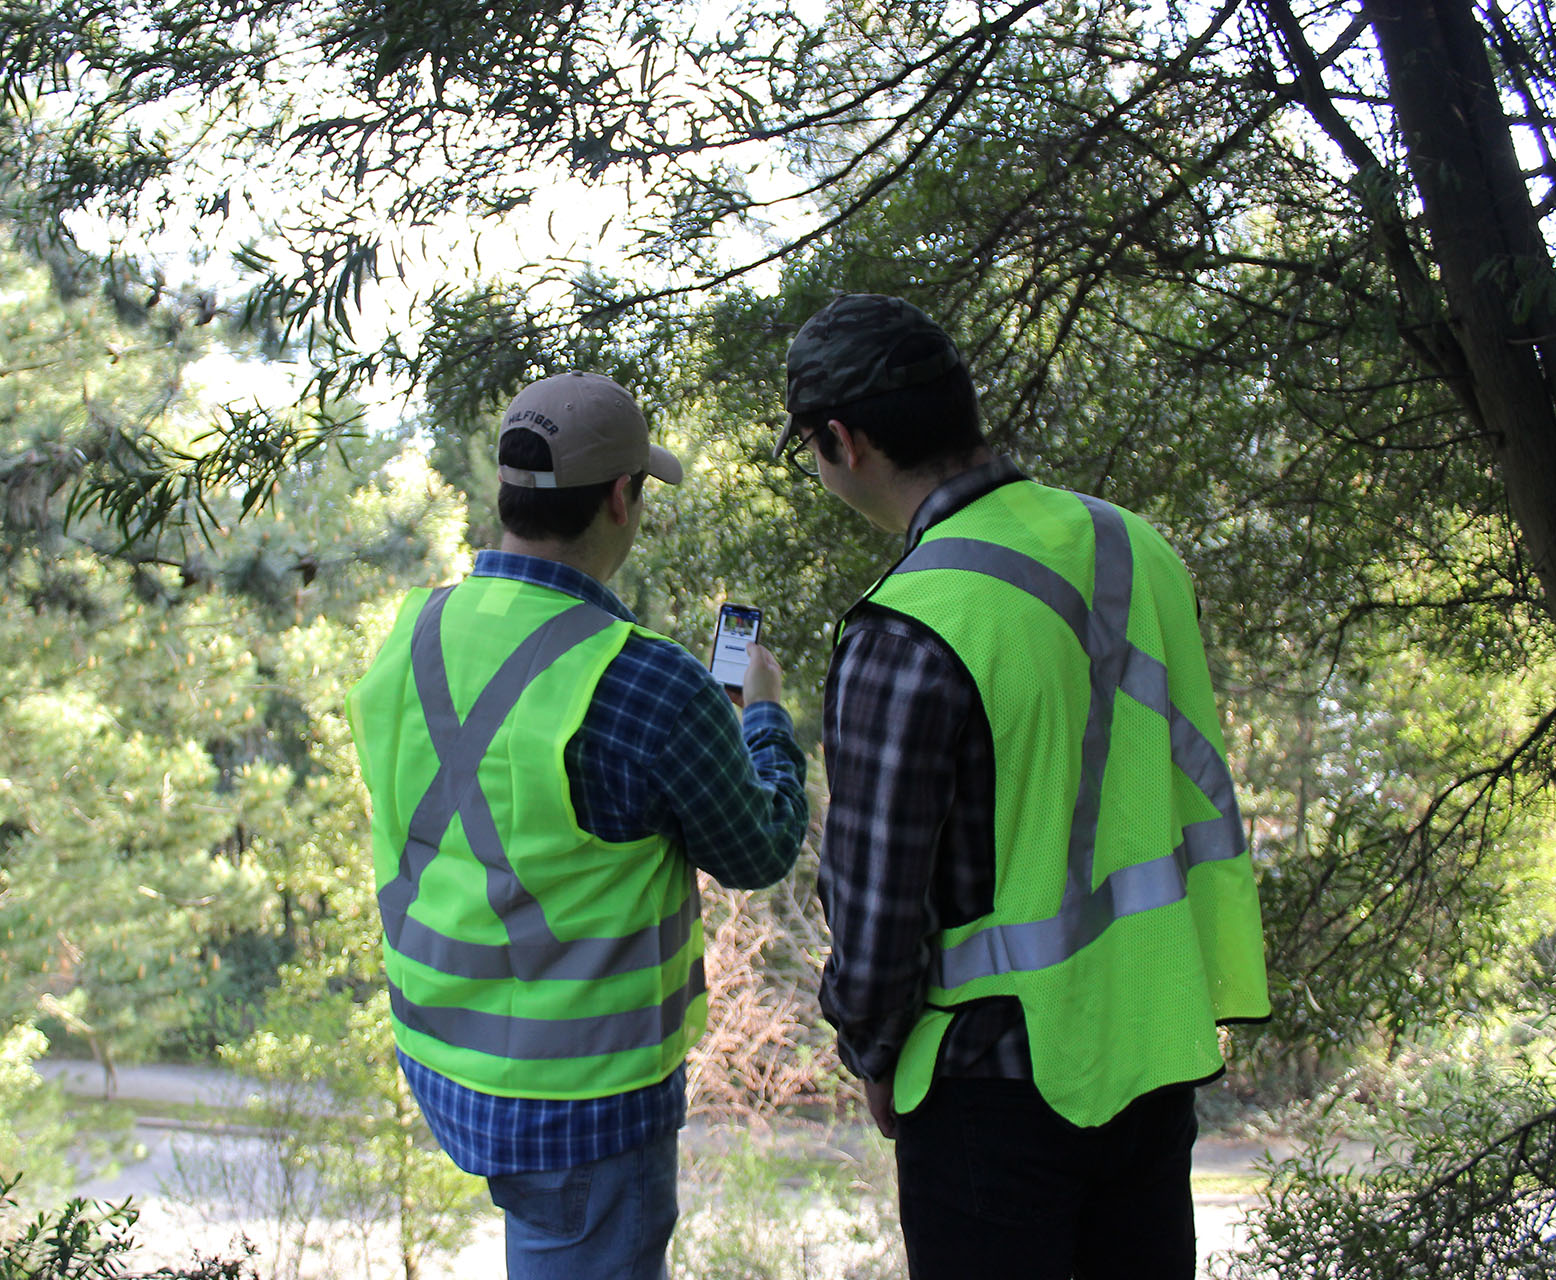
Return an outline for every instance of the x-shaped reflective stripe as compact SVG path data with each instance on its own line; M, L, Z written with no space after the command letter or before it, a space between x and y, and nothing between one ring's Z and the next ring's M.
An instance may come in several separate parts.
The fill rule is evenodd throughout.
M538 903L515 875L478 776L479 766L500 728L530 683L568 650L608 628L615 620L606 612L583 601L542 625L509 654L462 721L452 703L439 626L451 587L432 592L414 624L411 665L433 747L440 767L411 817L397 875L378 895L387 938L394 951L441 971L475 978L579 976L599 959L585 947L560 949ZM473 854L485 870L487 901L508 932L508 947L474 944L446 937L408 914L421 880L456 813ZM586 940L619 948L630 939Z
M1099 499L1078 495L1087 506L1095 533L1093 600L1089 608L1080 592L1051 567L1003 545L962 538L942 538L920 544L894 571L898 574L937 569L956 569L984 574L1009 583L1050 607L1072 631L1091 662L1091 695L1083 734L1080 779L1070 827L1065 888L1058 914L1047 920L986 928L938 955L936 985L950 988L992 973L1039 969L1061 962L1095 939L1117 918L1171 903L1185 896L1187 869L1196 863L1235 857L1244 849L1230 777L1221 754L1170 700L1165 666L1127 640L1134 563L1127 528L1117 509ZM1181 847L1158 858L1114 871L1094 890L1092 882L1103 778L1110 748L1115 697L1119 689L1168 720L1173 761L1218 808L1218 818L1188 827Z

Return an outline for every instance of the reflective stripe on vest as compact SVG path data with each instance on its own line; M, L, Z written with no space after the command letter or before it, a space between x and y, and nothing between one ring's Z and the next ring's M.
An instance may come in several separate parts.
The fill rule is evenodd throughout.
M412 670L438 769L411 817L395 877L380 890L379 901L388 946L398 955L443 973L470 979L589 979L656 967L686 944L700 913L694 888L666 918L625 937L557 939L537 901L517 877L479 782L478 769L500 729L532 681L568 651L614 625L615 617L582 601L540 626L501 664L462 722L454 706L440 642L440 619L452 587L432 592L416 619L411 642ZM452 1044L512 1046L512 1056L565 1058L621 1051L659 1043L676 1030L689 1003L706 988L700 961L684 985L660 1006L563 1021L512 1018L457 1008L428 1008L411 1004L398 989L390 990L394 1012L407 1026ZM508 944L483 944L451 937L408 914L424 875L456 814L475 858L485 870L487 901L507 932Z
M1175 903L1187 896L1187 871L1196 864L1238 857L1245 847L1229 771L1218 749L1170 702L1167 671L1163 663L1132 644L1126 637L1133 584L1133 558L1127 528L1117 509L1097 498L1075 495L1088 507L1095 533L1093 604L1089 608L1079 590L1047 565L1001 544L952 536L921 543L893 571L892 576L935 569L953 569L984 574L1008 583L1053 609L1074 634L1091 663L1091 696L1083 738L1079 789L1070 828L1065 887L1058 913L1044 920L988 926L953 946L937 950L931 961L931 983L947 990L990 975L1046 969L1072 957L1122 917ZM1169 721L1173 761L1217 808L1220 817L1188 826L1178 848L1155 859L1115 870L1093 889L1091 884L1103 779L1109 753L1115 693L1120 690Z
M412 1004L393 983L389 984L391 1008L395 1016L408 1028L446 1043L482 1046L482 1051L499 1057L533 1060L558 1060L590 1057L653 1047L672 1039L681 1028L691 1002L705 990L704 964L700 958L693 963L687 982L658 1005L615 1013L567 1019L535 1019L492 1014L458 1007L431 1007Z

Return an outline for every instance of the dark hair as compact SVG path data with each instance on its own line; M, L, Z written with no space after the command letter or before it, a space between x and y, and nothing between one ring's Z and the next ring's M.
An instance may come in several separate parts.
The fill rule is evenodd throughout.
M852 431L862 431L898 470L910 471L966 456L985 443L981 429L977 395L966 365L958 365L929 383L886 391L830 408L805 411L792 415L797 429L813 439L813 446L831 463L838 462L840 445L825 425L829 420L838 419ZM905 364L922 356L907 342L900 356Z
M614 485L614 480L566 488L530 488L502 483L498 495L498 513L504 529L518 538L539 541L577 539L589 526ZM500 464L523 470L550 471L553 465L549 442L531 430L513 430L502 440ZM646 472L641 471L632 476L631 494L635 499L641 492Z

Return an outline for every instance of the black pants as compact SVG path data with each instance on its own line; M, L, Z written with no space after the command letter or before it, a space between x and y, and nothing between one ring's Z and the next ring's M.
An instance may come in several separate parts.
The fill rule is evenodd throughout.
M1139 1098L1112 1120L1097 1128L1078 1128L1048 1107L1030 1082L994 1079L939 1079L918 1109L899 1117L896 1145L903 1230L912 1280L1193 1280L1196 1258L1190 1178L1191 1151L1197 1132L1192 1085L1173 1086Z

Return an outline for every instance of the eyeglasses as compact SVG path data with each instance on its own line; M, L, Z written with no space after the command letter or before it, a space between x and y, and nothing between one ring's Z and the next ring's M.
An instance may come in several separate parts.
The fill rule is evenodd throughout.
M802 474L811 478L819 478L819 467L816 462L814 453L807 452L811 443L823 429L819 428L806 435L798 431L790 438L784 454L785 460Z

